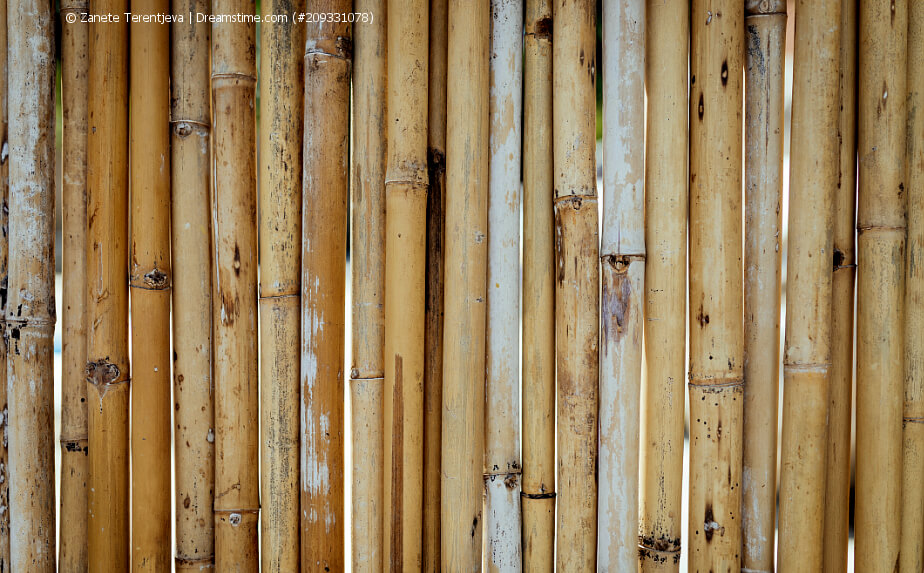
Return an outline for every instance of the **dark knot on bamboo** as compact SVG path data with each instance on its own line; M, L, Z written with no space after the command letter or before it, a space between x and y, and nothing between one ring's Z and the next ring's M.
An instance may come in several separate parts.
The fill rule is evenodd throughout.
M745 12L746 16L772 15L777 14L786 14L786 0L746 0L745 5Z
M117 384L121 382L120 377L121 372L119 367L105 359L88 362L86 368L86 376L87 382L95 386L100 387Z

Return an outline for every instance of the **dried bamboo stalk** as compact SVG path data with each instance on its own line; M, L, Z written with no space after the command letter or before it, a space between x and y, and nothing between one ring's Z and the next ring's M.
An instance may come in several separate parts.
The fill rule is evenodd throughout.
M87 325L88 329L86 370L89 414L88 559L96 571L123 573L129 569L129 392L130 380L128 348L128 146L128 28L127 24L96 21L90 24L90 42L87 183ZM121 14L129 9L126 0L100 0L92 5L93 15Z
M860 56L859 113L859 187L857 221L858 236L857 315L857 454L855 493L855 568L859 571L891 571L899 561L901 514L903 371L903 306L905 243L905 133L907 3L862 2L860 8L859 50Z
M9 162L8 121L8 23L7 2L0 2L0 227L4 232L0 234L0 287L8 288L8 248ZM5 436L8 426L7 375L7 351L6 344L0 344L0 406L0 430ZM10 535L9 510L0 514L0 569L10 570ZM8 440L0 440L0 502L4 507L9 508ZM0 299L0 332L6 333L6 296ZM67 54L66 47L71 36L65 28L65 47L61 54ZM67 493L63 488L69 484L68 480L62 480L62 500ZM68 404L72 403L69 392L62 390ZM65 418L71 420L69 405L67 415L62 414L62 424ZM68 540L68 535L62 535L62 544ZM85 363L85 355L78 360ZM63 456L61 462L70 463ZM81 518L85 517L85 503ZM70 358L72 352L68 352L66 356ZM65 63L71 63L69 57ZM83 364L77 366L82 370Z
M62 243L63 305L62 362L60 522L67 525L60 528L58 561L62 571L84 572L88 570L87 551L87 482L88 475L87 394L85 371L87 356L86 296L87 276L86 256L87 238L87 134L89 41L89 25L79 20L62 26L62 105L63 109L62 198L63 202ZM62 2L62 15L88 12L88 3L84 0ZM0 247L0 276L5 277L5 247ZM5 82L6 74L0 71L0 83ZM7 499L1 488L0 499ZM7 90L0 88L4 98Z
M523 568L528 571L551 571L554 567L555 529L555 299L552 116L552 6L550 0L527 0L525 21L523 181L523 239L522 394L523 462L521 494Z
M260 95L261 103L259 187L260 197L260 282L259 301L261 337L261 535L262 571L266 573L296 571L299 567L299 414L300 266L302 166L303 57L305 26L288 19L263 27L261 38L261 68ZM260 8L265 21L276 15L288 16L306 11L304 0L265 0Z
M574 0L553 5L553 79L554 199L557 274L555 319L558 396L558 473L557 568L565 571L594 569L596 561L597 523L597 446L599 298L599 259L595 156L595 10L593 0Z
M12 65L8 69L9 141L9 301L6 311L7 360L5 366L8 386L9 494L10 571L56 571L53 336L55 320L54 285L55 190L54 173L55 86L56 76L52 4L12 0L7 3L8 30L7 55Z
M744 353L744 435L742 501L742 567L749 571L773 571L775 554L777 455L782 237L782 204L786 27L786 2L782 0L767 2L752 0L745 3L746 56L745 131L745 178Z
M784 360L784 390L780 493L779 567L782 572L805 567L816 572L822 568L823 548L829 367L831 358L833 199L839 168L837 135L839 78L840 0L802 0L795 5L799 17L795 38L788 254L787 259L787 313ZM772 558L766 567L773 568Z
M258 566L257 530L259 509L258 442L257 262L256 255L255 82L255 25L247 22L231 22L226 20L212 23L211 78L213 119L212 160L213 189L212 202L214 284L212 317L214 361L216 454L214 515L215 525L215 565L218 571L255 571ZM255 13L254 1L214 0L213 14Z
M678 571L680 562L684 423L684 401L688 184L688 123L687 119L689 11L686 3L681 1L664 2L649 0L646 9L646 83L648 87L648 130L646 142L645 234L647 257L645 268L645 323L647 381L643 388L640 467L641 471L639 542L639 570L643 572Z
M346 231L349 189L349 118L352 53L351 26L347 23L311 22L306 29L305 60L302 232L301 371L301 565L303 570L344 570L344 455L343 382L345 321L345 287ZM351 0L327 0L309 6L314 12L351 13Z
M484 402L487 250L487 207L489 175L489 61L491 18L489 2L470 3L464 0L450 0L448 6L447 99L446 148L466 151L447 154L446 187L444 335L442 410L441 509L441 562L443 571L480 571L482 564L484 429Z
M744 53L743 3L732 0L694 0L691 14L690 183L690 273L689 277L690 323L690 447L689 570L694 571L735 569L740 567L743 400L742 227L742 68Z
M180 573L214 567L214 519L212 514L215 471L213 380L212 375L211 220L209 211L210 155L210 24L203 22L173 24L171 85L172 159L173 335L175 499L176 570ZM175 14L210 13L211 0L173 0Z

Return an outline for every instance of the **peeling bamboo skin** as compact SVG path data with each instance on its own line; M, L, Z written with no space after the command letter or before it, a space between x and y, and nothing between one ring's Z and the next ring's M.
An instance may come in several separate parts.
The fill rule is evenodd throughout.
M743 399L742 241L741 230L742 69L744 53L743 3L730 0L694 0L691 15L690 182L690 273L689 277L690 325L690 448L689 571L734 570L740 567Z
M745 256L744 279L745 352L744 373L744 434L742 501L743 569L757 571L774 570L776 523L776 498L779 374L783 153L785 84L786 6L783 0L766 3L753 1L746 3L745 31L746 35L745 168Z
M54 168L55 58L52 4L12 1L8 3L8 59L16 65L8 67L9 143L9 300L6 315L8 417L9 457L9 494L10 570L54 572L56 567L55 510L54 404L53 337L55 319L54 280Z
M58 561L61 571L84 572L88 570L87 551L87 486L88 470L86 361L87 357L86 295L87 278L86 257L87 235L87 114L88 108L89 24L79 21L62 26L62 39L63 179L62 198L63 202L62 247L63 296L61 454L60 514L62 523L69 524L60 529ZM64 14L86 12L89 4L82 0L61 3ZM6 249L0 245L0 282L6 275ZM7 499L4 486L0 486L0 499ZM0 36L6 32L6 25L0 22ZM7 76L1 71L0 85ZM4 98L7 91L0 86Z
M212 23L211 71L213 123L212 156L213 191L212 204L214 270L212 326L213 332L215 400L215 496L214 503L216 567L219 571L256 571L258 567L257 529L259 508L258 475L258 373L257 318L255 103L255 29L253 23ZM253 1L215 0L212 5L214 14L254 13Z
M310 23L306 29L305 60L302 232L301 383L301 570L344 570L344 398L345 283L346 231L349 190L349 118L352 51L351 29L347 23ZM348 0L331 0L309 7L319 12L350 12L353 4Z
M213 380L212 375L212 337L210 177L210 23L175 23L172 30L171 101L172 200L173 332L175 503L176 571L196 571L214 566L214 520L212 512L215 473ZM173 9L176 14L209 13L210 0L174 0Z
M128 28L126 23L90 23L87 202L88 334L86 371L89 415L88 558L95 571L123 573L129 569L129 433L128 278ZM129 8L125 0L94 2L93 14L123 13Z
M899 561L901 508L903 374L903 305L905 246L904 171L905 131L907 2L897 2L892 5L875 2L862 2L860 8L859 54L859 156L857 315L857 438L855 533L855 568L860 571L891 571Z
M443 571L481 571L482 562L484 431L484 403L487 249L487 208L489 177L489 83L491 13L489 2L472 3L462 0L448 0L446 217L443 380L442 408L441 561Z
M645 323L647 381L642 390L642 411L640 470L639 572L678 572L680 560L684 422L687 232L688 194L688 123L687 119L689 11L686 2L649 0L646 7L646 81L648 88L648 117L645 172L646 182L645 233L647 257L645 267Z

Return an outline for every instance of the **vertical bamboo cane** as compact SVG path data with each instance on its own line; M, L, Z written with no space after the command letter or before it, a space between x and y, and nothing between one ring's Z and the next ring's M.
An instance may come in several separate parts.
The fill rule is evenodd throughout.
M173 24L172 75L172 161L173 334L175 422L174 433L176 520L176 569L179 573L214 567L214 519L212 515L215 459L214 454L214 416L212 366L211 272L209 195L210 169L210 100L209 85L210 25L204 21ZM209 13L211 0L173 0L174 14Z
M690 119L690 319L690 447L689 570L695 571L736 569L740 568L743 398L742 242L741 231L742 68L744 52L743 2L731 0L694 0L691 15L692 35Z
M258 391L257 308L255 122L255 26L251 23L224 20L212 24L211 86L214 134L212 163L213 185L212 207L214 260L213 311L212 317L214 350L216 459L214 504L216 568L220 571L255 571L258 566L257 528L259 508L258 475ZM213 9L216 16L255 12L254 2L245 0L214 0Z
M554 199L557 280L555 317L558 396L558 482L557 567L562 570L592 570L596 564L597 518L597 449L599 298L599 259L595 156L595 10L593 0L571 0L554 5L553 83Z
M522 420L523 430L522 532L523 567L528 571L552 571L554 567L555 525L555 296L552 120L552 4L547 0L526 0L523 171L524 196L523 201L523 346Z
M904 161L905 133L907 2L862 2L860 6L859 161L857 315L857 441L855 532L855 568L859 571L891 571L899 561L901 513L903 370L903 294L905 251Z
M9 491L10 571L56 571L53 338L55 319L54 286L54 200L55 58L52 4L12 0L8 4L8 55L10 63L8 79L9 127L9 303L6 314L7 372L9 411Z
M489 2L472 3L462 0L450 0L448 6L446 228L445 258L446 264L442 410L441 559L443 571L480 571L482 564L484 429L484 403L487 249L487 205L489 178L489 61L491 18Z
M839 168L837 143L839 78L840 0L801 0L796 6L798 17L795 38L789 225L789 248L787 260L787 313L784 364L784 391L780 494L779 568L782 572L801 568L816 571L822 568L823 548L829 366L831 357L832 261L832 201Z
M688 187L688 123L687 119L689 11L687 3L677 0L666 2L649 0L647 5L646 82L648 89L648 126L645 171L646 182L645 231L647 258L645 268L645 324L647 381L642 393L641 470L639 545L640 572L678 571L680 563L684 420L684 399Z
M302 190L301 169L304 26L289 20L266 25L262 28L260 93L262 105L260 132L260 284L259 301L261 337L261 468L261 537L262 571L267 573L297 571L299 567L299 381L301 194ZM266 22L273 15L289 16L305 11L305 2L298 0L265 0L260 8Z
M345 23L313 22L307 26L304 60L305 80L304 106L302 256L301 356L301 564L303 570L344 570L344 456L343 381L345 321L345 285L346 233L349 187L349 116L352 55L351 26ZM310 5L311 11L341 13L353 11L351 0L326 0Z
M8 101L8 23L7 2L0 2L0 226L5 232L0 234L0 287L6 289L8 285L8 210L9 188ZM0 431L7 433L8 414L6 370L7 354L6 344L0 344ZM10 545L9 510L0 514L0 569L10 570ZM0 439L0 504L9 508L8 442ZM6 296L0 299L0 332L6 333ZM65 43L71 38L65 28ZM62 544L68 538L65 534L62 538ZM81 520L85 522L85 510ZM79 361L86 362L84 355ZM69 485L68 481L64 480L63 485ZM82 371L83 364L77 364ZM62 421L66 416L62 413ZM70 358L70 352L66 355Z
M751 0L745 3L746 63L745 250L744 285L745 346L744 351L744 436L742 499L742 567L749 571L773 571L775 558L776 498L780 325L780 307L782 240L782 205L786 23L786 0L767 2Z
M90 24L87 202L87 324L88 330L86 370L89 414L88 559L96 571L123 573L129 569L129 433L128 408L130 379L128 349L128 147L128 30L127 24L96 21ZM129 9L126 0L100 0L91 7L94 15L121 14Z

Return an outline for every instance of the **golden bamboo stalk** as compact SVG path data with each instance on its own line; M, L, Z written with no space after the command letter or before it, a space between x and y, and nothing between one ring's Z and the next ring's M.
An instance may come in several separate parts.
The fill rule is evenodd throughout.
M9 169L8 122L8 26L7 2L0 2L0 228L8 230ZM6 433L8 428L7 373L6 369L7 359L6 344L0 344L0 405L0 431ZM0 569L10 570L10 544L9 511L5 511L0 516ZM9 507L8 442L0 439L0 504ZM0 235L0 285L8 285L8 234L4 233ZM0 332L6 333L6 296L0 299ZM73 403L68 393L62 390L66 403ZM65 28L65 48L70 38ZM69 484L68 480L63 480L62 489ZM68 535L62 535L62 543L68 539ZM69 405L67 419L72 418ZM85 507L81 519L85 521ZM64 463L71 462L62 457ZM62 424L65 417L62 413ZM66 48L61 53L66 54ZM70 57L65 62L70 63ZM85 362L85 356L80 360ZM65 355L70 358L71 353Z
M742 567L749 571L773 571L775 562L777 449L779 376L781 263L782 255L782 204L786 27L787 17L785 0L765 2L750 0L745 4L746 56L745 133L745 174L744 359L744 435L742 499Z
M639 570L643 572L678 571L680 562L684 423L684 401L688 184L688 123L687 119L689 11L686 3L679 0L668 2L649 0L647 4L646 82L648 89L648 132L646 142L646 159L645 233L647 256L645 268L645 323L647 380L642 393L640 522L639 527Z
M5 337L8 350L5 366L8 385L9 505L5 512L9 514L10 571L54 572L56 568L53 335L55 322L54 285L55 190L54 173L55 91L56 76L55 67L53 7L51 3L36 3L25 0L12 0L7 3L9 68L8 72L9 138L8 145L9 161L9 282Z
M176 569L179 573L214 567L214 541L213 492L215 475L211 311L211 220L209 211L210 155L210 24L203 22L173 23L172 70L171 74L172 170L173 326L175 499ZM211 0L173 0L175 14L209 13Z
M735 569L740 567L743 400L742 225L742 68L744 53L743 3L733 0L694 0L692 7L690 130L690 273L689 277L690 323L690 447L689 570L694 571Z
M258 566L257 530L259 509L258 472L258 388L257 303L255 125L255 26L251 23L225 21L212 23L211 76L213 120L212 160L213 188L212 209L215 280L213 287L213 329L216 451L214 516L215 524L215 565L218 571L255 571ZM253 0L214 0L213 14L255 13Z
M489 1L473 3L463 0L450 0L448 7L447 95L446 149L467 150L462 153L447 154L445 240L446 281L444 288L444 347L443 360L441 494L441 569L445 571L480 571L482 564L484 429L484 402L487 248L487 206L489 175L489 58L491 18Z
M594 569L596 560L597 524L597 445L599 298L598 217L595 158L595 9L593 0L577 0L554 5L553 13L553 129L554 203L556 246L556 305L555 309L558 398L558 474L557 567L564 571Z
M303 570L344 570L344 468L343 369L344 365L346 228L349 190L350 85L352 66L351 26L344 22L310 22L307 27L304 60L305 81L304 104L301 339L301 564ZM310 9L319 12L345 13L353 11L351 0L327 0L310 5Z
M860 6L859 52L860 56L859 113L859 189L857 219L858 238L857 313L857 453L855 496L855 568L859 571L891 571L899 561L901 514L903 372L903 304L905 245L905 133L907 3L862 2Z
M88 330L86 370L89 414L88 559L96 571L123 573L129 569L129 421L128 276L128 24L96 21L90 24L90 38L87 203L87 324ZM122 14L129 9L126 0L100 0L92 5L93 15Z
M525 26L523 180L523 227L522 392L523 474L521 499L523 568L528 571L552 571L554 567L555 528L555 273L553 189L552 101L552 4L547 0L527 0Z

